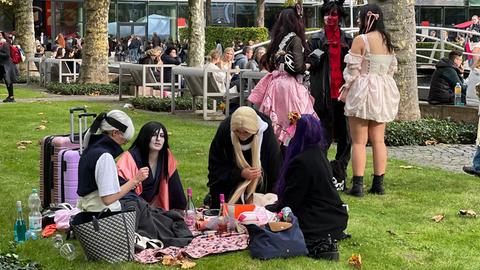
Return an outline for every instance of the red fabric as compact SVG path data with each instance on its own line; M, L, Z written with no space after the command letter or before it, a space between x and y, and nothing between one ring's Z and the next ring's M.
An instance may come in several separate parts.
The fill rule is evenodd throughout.
M342 63L341 62L341 57L340 34L340 28L338 27L331 29L328 26L326 29L326 34L329 46L330 68L330 95L332 99L337 99L339 96L339 90L342 85L343 81L343 77L341 67Z
M42 233L42 237L45 238L46 238L52 235L56 232L56 224L49 224L51 225L47 225L43 230Z

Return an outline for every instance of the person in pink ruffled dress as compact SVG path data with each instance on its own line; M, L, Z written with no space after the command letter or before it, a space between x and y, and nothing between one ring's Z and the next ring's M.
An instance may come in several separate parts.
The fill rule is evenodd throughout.
M289 112L297 112L301 114L311 114L317 117L314 111L313 106L314 100L307 89L303 84L303 75L309 64L305 63L305 51L307 47L305 35L305 27L303 23L302 7L298 3L295 7L282 10L272 30L272 41L267 50L266 56L269 73L260 80L247 99L257 106L260 111L270 117L274 131L276 137L280 143L286 146L294 134L290 134L287 130L290 125L288 117Z
M369 140L373 149L374 178L369 193L384 195L383 179L386 170L387 158L387 151L384 140L386 123L394 120L397 114L400 98L399 92L392 75L397 69L397 63L390 36L385 30L382 11L376 4L368 4L360 10L359 15L360 35L355 38L350 52L345 58L347 66L344 72L345 84L342 88L342 92L340 98L345 100L345 114L348 118L352 143L352 153L353 187L346 193L358 197L363 196L363 179L366 162L366 145Z

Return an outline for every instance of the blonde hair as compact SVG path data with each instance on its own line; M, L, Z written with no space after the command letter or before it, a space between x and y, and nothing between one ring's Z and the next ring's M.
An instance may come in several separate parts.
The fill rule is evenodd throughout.
M232 144L233 145L236 162L241 169L253 167L262 169L260 157L260 148L258 134L259 124L256 112L251 107L241 106L232 115L230 124ZM239 184L230 199L228 203L235 203L245 194L246 202L250 204L253 198L253 194L256 190L257 186L262 184L262 176L252 180L248 179ZM238 136L234 132L240 129L254 135L251 146L252 164L249 164L246 160L243 154Z
M207 59L208 62L212 62L213 59L220 59L221 56L219 51L215 49L214 49L210 51L206 59Z
M222 57L222 61L224 60L227 52L232 52L230 53L234 54L234 49L232 47L228 47L224 49Z

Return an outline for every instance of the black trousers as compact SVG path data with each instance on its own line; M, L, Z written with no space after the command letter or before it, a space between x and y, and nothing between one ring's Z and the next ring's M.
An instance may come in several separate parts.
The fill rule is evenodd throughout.
M321 119L322 124L326 131L328 147L335 141L337 142L337 150L334 161L331 161L333 176L338 180L345 180L346 176L346 169L351 156L351 139L350 137L347 118L344 114L344 103L335 99L331 99L331 110L329 115Z
M0 83L3 79L4 80L6 87L8 91L8 96L10 97L14 95L13 90L13 83L9 80L7 80L6 75L7 77L6 71L3 66L4 65L0 65Z

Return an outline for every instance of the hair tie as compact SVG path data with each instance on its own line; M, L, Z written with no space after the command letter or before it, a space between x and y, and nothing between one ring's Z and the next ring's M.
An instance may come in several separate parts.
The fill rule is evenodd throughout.
M369 32L375 21L379 20L380 16L379 14L375 13L371 12L373 11L368 11L367 14L368 19L367 20L367 26L365 34Z
M291 111L293 112L289 112L288 117L289 120L291 125L296 125L296 122L301 118L301 114L297 113L299 112Z
M116 128L124 134L128 127L119 121L112 117L107 116L106 112L101 112L95 119L90 128L90 131L93 135L97 132L100 127L103 120L104 120L113 127Z

